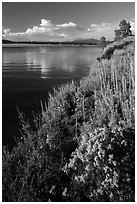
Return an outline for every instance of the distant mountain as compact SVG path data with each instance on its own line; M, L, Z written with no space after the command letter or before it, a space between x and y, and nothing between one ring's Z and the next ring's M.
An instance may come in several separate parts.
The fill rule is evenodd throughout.
M33 44L37 43L40 44L44 43L45 44L49 43L54 44L54 43L57 44L92 44L97 45L99 42L99 40L95 39L77 39L79 40L67 41L60 42L56 42L50 41L52 42L45 42L47 41L43 42L39 41L39 42L34 41L32 42L23 42L25 41L21 42L16 42L18 43L35 43ZM13 41L7 40L2 40L2 43L6 44L7 42L7 44L10 43L17 43Z
M10 44L15 43L15 42L8 40L6 40L2 39L2 43L5 44Z
M71 41L64 41L60 42L54 41L56 42L50 41L42 41L44 42L40 41L21 41L17 42L8 40L4 40L3 38L2 43L5 44L11 44L15 43L24 44L45 44L60 45L99 45L100 47L100 40L92 38L90 39L79 39ZM108 44L112 43L112 41L106 41L106 44Z
M87 44L91 44L98 45L98 44L100 40L99 40L92 38L90 39L80 39L74 40L71 42L76 43Z
M92 38L90 39L80 39L72 41L73 43L82 44L86 44L99 45L100 44L100 40ZM106 44L109 44L113 42L114 41L106 41Z

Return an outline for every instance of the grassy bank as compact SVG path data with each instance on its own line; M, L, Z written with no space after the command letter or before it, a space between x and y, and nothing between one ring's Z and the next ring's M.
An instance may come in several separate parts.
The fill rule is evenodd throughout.
M134 201L135 197L135 166L134 162L135 152L135 89L134 58L134 43L132 42L121 49L115 47L111 55L110 59L102 59L92 67L89 76L81 80L77 86L73 82L54 90L53 94L49 96L48 104L41 104L42 114L34 117L33 122L33 126L26 120L22 112L18 111L21 127L21 139L17 141L17 145L11 152L5 147L3 147L3 201L14 201L18 202L37 201L69 201L77 202L108 201Z
M135 38L134 36L130 36L128 37L118 41L116 41L113 43L109 45L104 49L102 54L101 59L110 59L113 54L115 50L119 50L126 49L126 46L133 44L134 44Z

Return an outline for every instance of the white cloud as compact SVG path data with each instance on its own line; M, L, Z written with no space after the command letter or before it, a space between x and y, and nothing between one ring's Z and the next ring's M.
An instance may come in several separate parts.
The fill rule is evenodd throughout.
M91 34L93 38L97 38L99 39L103 36L105 36L107 40L113 40L114 38L115 28L116 30L117 26L116 24L106 23L102 22L104 23L98 24L91 24L90 28L87 29L88 33L92 33Z
M50 20L42 19L41 20L41 24L40 25L41 27L50 26L52 25Z
M72 22L70 22L62 24L53 24L50 20L42 19L41 18L40 24L36 26L36 25L31 28L27 28L26 31L22 32L13 32L8 28L4 28L2 29L3 35L4 38L10 40L36 40L47 41L51 40L52 41L57 40L55 41L62 40L68 40L79 39L94 38L99 39L103 36L105 36L107 40L113 40L114 38L115 33L115 29L119 29L119 23L115 24L107 23L95 24L91 24L89 28L81 27ZM133 33L135 32L135 23L133 18L130 22Z
M109 23L102 23L100 24L91 24L90 28L91 26L91 31L96 30L94 31L99 31L106 30L113 29L117 26Z
M56 25L58 27L76 27L76 24L72 22L68 22L70 23L67 23Z
M68 35L63 33L61 33L60 32L59 37L64 37L62 38L68 37Z
M130 22L132 33L135 34L135 22L133 21Z
M99 25L95 24L91 24L91 26L89 27L95 28Z
M19 40L20 37L21 41L23 37L25 39L23 40L30 39L38 38L38 40L39 40L41 36L43 40L45 34L45 40L49 39L50 36L51 40L53 40L57 38L57 36L60 40L60 36L62 38L67 38L68 36L65 32L67 31L71 33L71 28L76 28L77 27L75 23L71 22L58 25L56 25L52 24L50 20L43 19L42 18L39 26L34 26L31 28L27 28L27 30L21 33L22 32L16 32L18 33L13 32L9 29L4 29L3 32L3 37L7 39L14 40Z
M3 33L6 34L10 33L11 29L3 29Z
M32 35L33 34L42 33L49 32L52 30L49 28L42 27L34 26L32 29L30 28L27 29L25 33L28 34Z

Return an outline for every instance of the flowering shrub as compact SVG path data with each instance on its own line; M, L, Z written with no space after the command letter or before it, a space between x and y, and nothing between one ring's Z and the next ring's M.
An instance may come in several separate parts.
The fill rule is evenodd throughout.
M134 164L135 154L134 156L135 148L134 146L135 142L135 138L134 129L129 129L123 126L124 124L120 123L120 124L113 127L108 127L98 128L93 131L90 125L86 124L82 133L81 134L82 139L80 145L72 155L72 159L70 159L69 165L65 167L65 171L69 174L69 172L74 172L71 176L72 180L71 186L68 191L68 195L72 198L74 188L77 193L77 201L81 201L83 195L90 201L106 201L110 202L117 201L134 201L135 197L135 183L134 179L135 173ZM82 194L79 190L80 186L83 192Z

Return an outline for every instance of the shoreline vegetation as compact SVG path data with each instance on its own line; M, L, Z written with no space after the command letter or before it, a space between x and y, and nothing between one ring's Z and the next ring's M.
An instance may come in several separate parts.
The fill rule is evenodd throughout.
M48 46L52 47L61 46L63 47L68 46L66 47L71 46L79 46L77 47L82 46L80 47L91 46L100 47L100 40L94 39L81 40L83 39L79 40L69 41L54 42L50 41L48 42L44 42L38 41L40 42L32 41L22 41L22 42L20 41L18 42L6 40L2 40L2 47L46 47ZM111 43L111 41L106 41L106 45L107 44Z
M54 90L54 94L49 94L48 104L41 103L41 114L35 115L31 123L27 120L22 112L18 110L19 119L21 128L21 138L16 138L17 145L10 151L7 147L3 147L3 156L2 160L3 164L3 178L2 182L3 198L3 202L49 202L87 202L135 202L135 60L135 38L133 37L123 39L106 47L102 55L91 68L90 75L84 78L77 85L73 82L62 86Z
M42 43L44 44L34 44L20 43L15 43L13 44L2 44L2 48L6 47L10 47L8 48L13 47L20 47L18 48L25 47L73 47L71 46L75 47L73 46L78 47L100 47L97 45L93 45L85 44L79 45L81 44L63 44L65 45L61 44L49 44L51 43L47 44Z

